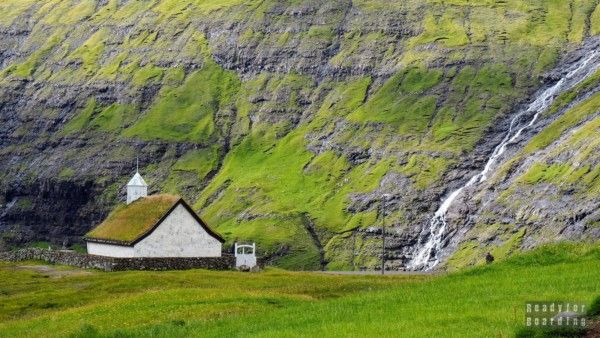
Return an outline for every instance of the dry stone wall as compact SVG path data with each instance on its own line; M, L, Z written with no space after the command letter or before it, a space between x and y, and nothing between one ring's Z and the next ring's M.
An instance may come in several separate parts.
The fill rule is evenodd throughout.
M13 261L40 260L50 263L68 265L83 268L90 268L108 271L141 270L175 270L198 269L223 270L233 269L235 265L235 257L230 254L225 254L221 257L170 258L116 258L91 255L64 250L51 250L35 248L30 248L7 252L0 252L0 261Z

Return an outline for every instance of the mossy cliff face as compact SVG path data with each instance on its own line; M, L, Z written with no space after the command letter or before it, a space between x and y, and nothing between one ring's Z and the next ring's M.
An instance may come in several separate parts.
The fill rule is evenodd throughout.
M455 268L482 262L486 251L491 252L498 259L522 249L528 249L543 243L560 240L597 241L600 236L600 146L597 132L600 127L600 70L596 70L577 86L560 94L549 108L518 143L513 145L505 159L488 182L466 192L452 210L454 230L461 234L449 240L448 252L451 257L448 262L448 267ZM584 47L566 57L565 62L584 59L599 49L600 39L596 37L587 41Z
M257 241L263 255L282 267L348 269L375 266L380 258L381 196L387 192L393 196L386 206L391 269L402 265L443 194L479 168L502 135L515 108L540 86L540 76L555 66L560 56L600 30L600 12L595 1L397 1L307 1L53 0L37 1L9 0L0 5L0 226L4 242L21 243L33 240L74 241L102 219L125 196L122 187L132 173L136 155L140 154L141 170L154 191L182 194L206 220L229 240ZM531 173L513 181L516 186L546 184L563 174L545 161L535 167L545 174ZM525 239L561 226L561 218L522 234ZM503 212L513 213L519 208L507 206ZM580 187L587 194L592 185ZM559 130L549 136L561 138Z

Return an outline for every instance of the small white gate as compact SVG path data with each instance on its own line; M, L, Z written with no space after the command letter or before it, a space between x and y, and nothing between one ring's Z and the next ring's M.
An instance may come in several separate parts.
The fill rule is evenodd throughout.
M239 245L235 242L235 248L236 268L239 268L243 266L249 269L255 268L257 262L256 258L255 249L255 242L251 245L245 244Z

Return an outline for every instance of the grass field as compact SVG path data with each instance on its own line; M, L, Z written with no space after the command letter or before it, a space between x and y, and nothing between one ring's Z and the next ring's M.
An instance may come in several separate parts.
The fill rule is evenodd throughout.
M211 271L123 272L109 273L79 270L57 266L44 267L38 263L0 263L0 337L36 336L113 337L146 336L166 337L195 336L252 336L269 337L292 336L329 336L478 337L512 337L524 321L525 302L535 300L592 302L600 293L600 246L561 244L544 248L500 262L447 275L403 276L328 275L308 272L290 272L272 269L256 274Z

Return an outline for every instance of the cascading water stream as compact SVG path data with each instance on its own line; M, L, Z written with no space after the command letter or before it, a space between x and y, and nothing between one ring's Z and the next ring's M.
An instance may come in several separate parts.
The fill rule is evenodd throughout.
M422 246L417 248L416 253L406 267L409 270L430 270L439 263L439 252L441 248L444 234L447 226L446 213L454 201L464 189L486 180L490 171L497 161L504 153L509 145L513 143L519 138L523 131L532 126L537 120L540 114L546 110L551 105L558 94L572 88L587 78L600 68L600 51L593 51L586 57L581 59L568 68L566 74L556 83L542 92L530 105L515 116L510 122L509 129L501 142L495 148L482 171L475 175L465 184L448 195L444 200L430 221L429 228L421 232L419 244L425 241ZM528 122L524 125L519 124L523 118L529 118Z

